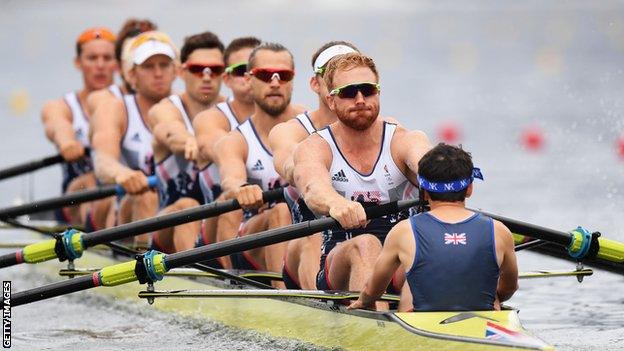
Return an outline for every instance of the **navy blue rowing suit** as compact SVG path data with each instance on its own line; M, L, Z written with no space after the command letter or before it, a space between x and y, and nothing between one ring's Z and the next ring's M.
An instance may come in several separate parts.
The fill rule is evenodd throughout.
M493 220L485 215L476 213L463 221L455 223L445 223L427 212L410 217L411 227L415 238L416 250L413 265L406 274L406 280L412 293L414 311L450 311L493 310L499 274L499 267L497 262Z

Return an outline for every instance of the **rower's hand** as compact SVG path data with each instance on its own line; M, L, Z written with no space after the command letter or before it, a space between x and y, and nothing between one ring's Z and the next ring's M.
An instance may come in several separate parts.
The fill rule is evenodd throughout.
M259 208L263 205L263 201L262 190L258 185L252 184L254 185L246 185L236 189L233 192L233 198L236 198L240 205L244 209L255 209Z
M148 184L148 179L142 171L136 170L128 170L124 170L124 171L115 177L115 183L123 187L126 193L135 195L136 194L141 194L149 189Z
M337 220L343 229L347 229L360 228L366 226L367 222L366 214L361 203L347 200L348 199L342 199L337 201L332 204L329 210L329 215L333 218Z
M184 156L186 160L191 161L196 161L199 153L199 151L196 139L193 137L191 137L186 140L184 152Z
M374 303L370 304L365 304L363 300L361 298L351 303L347 308L348 310L361 309L375 310L375 306Z
M69 140L59 145L59 151L61 155L66 162L73 162L78 160L84 157L85 153L85 149L83 145L79 141L75 140Z

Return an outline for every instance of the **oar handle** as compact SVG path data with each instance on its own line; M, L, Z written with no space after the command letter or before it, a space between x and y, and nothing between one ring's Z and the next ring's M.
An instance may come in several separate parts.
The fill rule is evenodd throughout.
M157 176L148 176L147 179L149 188L154 188L158 186L158 180ZM115 185L115 187L117 195L122 196L126 194L126 192L124 188L120 185Z

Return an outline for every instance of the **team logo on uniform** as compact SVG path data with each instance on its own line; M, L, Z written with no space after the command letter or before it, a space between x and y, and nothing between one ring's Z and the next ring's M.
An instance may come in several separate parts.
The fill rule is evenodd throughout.
M444 236L444 241L445 245L458 245L460 244L465 245L467 244L467 240L466 235L465 233L457 234L459 233L448 234L450 233L445 233Z
M257 161L251 169L253 171L257 171L264 170L264 167L260 159L257 160Z
M348 178L347 178L345 173L344 170L341 169L339 172L335 173L332 177L332 181L343 182L348 182Z
M75 136L79 139L83 137L84 134L82 128L78 128L75 132Z
M137 132L132 136L131 140L137 142L141 142L141 140L140 136L138 132Z

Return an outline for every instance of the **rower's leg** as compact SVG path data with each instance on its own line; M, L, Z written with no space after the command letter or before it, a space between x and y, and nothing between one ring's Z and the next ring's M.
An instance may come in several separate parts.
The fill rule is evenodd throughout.
M287 242L283 242L264 247L264 251L265 263L268 271L275 272L281 272L287 244ZM282 227L292 224L291 215L286 203L277 203L274 207L267 211L268 213L268 229L273 229ZM272 284L275 288L284 289L285 287L284 283L280 281L273 281Z
M220 242L232 239L236 237L239 228L243 218L243 214L242 210L236 210L223 214L218 217L217 231L216 238L216 242ZM232 269L232 263L229 256L219 257L220 264L226 269Z
M200 232L201 221L197 221L179 225L173 228L173 237L174 247L176 252L182 251L194 248L197 236ZM180 198L174 205L174 211L179 211L199 206L199 204L195 199L189 198Z
M92 172L91 173L83 174L73 179L68 185L66 193L71 193L85 190L94 188L96 184L95 178ZM89 203L78 204L78 205L69 207L65 207L62 209L66 215L70 220L70 224L81 224L85 223L86 215L87 211L89 207Z
M170 253L182 251L194 248L197 235L200 229L200 222L196 221L179 225L174 227L170 227L159 230L154 233L153 240L157 243L157 247L167 253ZM162 215L198 206L199 204L196 200L189 198L181 198L171 205L162 210L159 214Z
M316 289L316 276L320 266L320 250L322 239L322 233L316 233L314 235L293 240L288 242L284 264L289 272L294 275L294 279L299 282L301 289L308 290L312 290Z
M243 236L254 234L266 230L269 224L269 211L263 211L247 220L238 235L242 237ZM265 251L263 246L252 250L245 251L246 259L251 264L258 270L267 270L265 262Z
M373 272L373 268L382 248L380 241L374 235L366 234L362 234L339 244L331 251L327 258L327 263L329 266L329 279L334 289L354 291L361 291L364 287L367 280ZM377 310L389 309L387 303L377 302Z
M131 218L132 222L153 217L157 213L158 203L158 197L156 192L152 190L149 190L141 194L130 196L132 209L132 214ZM135 246L142 246L146 247L149 245L150 233L147 233L136 236L134 242Z
M114 205L115 197L109 197L99 200L93 201L90 205L90 217L91 225L95 230L99 230L113 226L114 226L114 223L111 223L110 219L114 212Z

